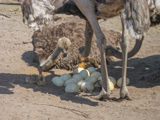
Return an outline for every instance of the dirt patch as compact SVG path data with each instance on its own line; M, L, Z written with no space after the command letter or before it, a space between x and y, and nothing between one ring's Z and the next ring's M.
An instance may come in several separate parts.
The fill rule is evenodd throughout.
M128 76L131 80L131 83L128 87L131 96L133 100L131 101L115 102L117 101L96 101L90 98L90 94L83 93L75 94L68 94L64 93L64 88L55 86L50 83L50 79L55 75L59 75L71 71L59 70L53 70L49 73L47 73L47 79L48 81L46 85L42 87L32 84L28 84L25 82L25 78L31 75L36 75L37 71L33 62L32 64L32 53L33 47L31 43L31 37L33 32L24 25L22 21L20 10L20 6L16 4L1 4L2 1L0 1L0 13L10 17L0 16L0 59L1 63L0 74L0 119L5 120L64 120L68 119L73 120L116 120L136 120L134 119L142 120L159 120L160 116L160 82L159 78L160 64L160 46L159 42L160 34L160 26L152 27L149 31L145 39L142 47L139 53L128 61ZM100 21L101 25L108 30L112 29L118 31L122 28L119 21L119 17L118 17L105 21ZM121 61L117 60L109 65L109 74L117 79L121 76ZM117 88L112 92L111 97L119 98L119 89ZM134 41L131 41L131 47L134 43ZM17 9L19 11L12 12Z

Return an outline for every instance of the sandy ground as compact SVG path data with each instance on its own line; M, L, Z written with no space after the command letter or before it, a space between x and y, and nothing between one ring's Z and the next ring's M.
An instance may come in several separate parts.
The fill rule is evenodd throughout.
M25 78L31 74L37 74L37 71L32 62L32 48L31 39L32 31L25 26L22 22L20 11L20 6L16 3L8 4L7 0L0 0L0 67L0 120L91 120L136 120L160 120L160 54L160 40L159 42L160 35L160 26L152 27L148 33L146 37L142 47L139 53L131 59L129 59L128 66L128 76L131 80L131 83L128 87L130 94L132 98L132 101L124 101L120 102L107 100L105 101L96 101L90 98L87 93L71 94L66 94L63 87L57 87L51 84L50 80L55 74L57 75L69 72L64 70L53 70L49 73L47 77L48 81L46 85L41 87L33 84L29 84L25 82ZM109 73L117 79L121 76L121 64L120 60L112 63L109 67ZM101 21L101 25L106 26L106 29L115 29L120 30L119 17L113 19L106 22ZM112 92L111 97L119 98L119 89L117 88Z

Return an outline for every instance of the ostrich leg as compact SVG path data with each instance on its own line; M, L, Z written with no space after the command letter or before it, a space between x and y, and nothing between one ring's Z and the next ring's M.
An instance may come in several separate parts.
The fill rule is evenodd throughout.
M45 77L43 75L43 71L45 71L49 69L51 68L49 67L51 67L53 63L56 59L62 50L61 48L57 46L54 52L48 57L46 61L42 62L40 62L40 66L38 68L39 74L37 84L40 85L44 85L45 83ZM39 61L41 61L40 59Z
M90 24L96 36L97 41L97 45L100 51L101 57L101 67L102 81L103 85L102 83L102 89L98 96L95 96L95 99L101 99L105 97L109 97L110 95L109 83L107 67L106 62L105 47L106 49L106 42L104 34L102 32L95 15L95 5L94 1L90 0L73 0L76 4L77 6L81 11L85 17L86 17Z
M122 84L120 92L120 97L124 99L125 98L129 99L129 94L128 90L126 86L126 82L127 68L127 61L128 53L127 55L128 49L128 43L130 38L142 38L143 40L144 33L149 29L150 25L150 18L148 4L146 0L125 0L124 3L124 8L125 8L121 15L121 20L123 28L122 29L122 37L121 41L122 55L123 62L122 71Z
M82 52L84 52L81 54L85 57L88 57L91 49L91 44L93 35L93 31L89 22L87 21L86 20L85 34L85 46Z
M89 60L90 62L90 59L88 59L89 53L90 55L91 48L91 44L93 35L93 31L91 26L89 22L86 20L85 33L85 46L81 46L79 49L79 53L82 55L81 59L81 63L79 64L79 68L81 66L85 68L88 66L83 62L85 62Z
M122 85L120 91L120 98L125 99L130 99L128 90L126 84L127 68L128 51L129 37L128 32L126 27L125 18L125 14L123 11L121 15L122 29L122 35L120 43L122 51L122 59L123 63L122 70Z

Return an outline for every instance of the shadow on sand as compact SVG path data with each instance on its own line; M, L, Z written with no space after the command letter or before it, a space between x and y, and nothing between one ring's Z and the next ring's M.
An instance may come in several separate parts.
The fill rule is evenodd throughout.
M98 104L98 102L92 101L90 99L86 98L73 94L66 94L64 91L64 87L57 87L52 84L51 83L51 78L56 75L54 73L46 77L47 83L45 86L38 86L34 84L29 84L25 82L25 79L31 75L21 74L16 74L4 73L0 73L0 94L13 94L13 92L9 89L14 88L14 85L19 85L25 88L31 88L35 91L39 91L43 93L46 93L58 96L63 100L70 101L77 103L90 105L93 106L97 106ZM160 85L160 55L153 55L155 56L151 56L144 58L133 58L129 60L128 61L128 77L130 78L131 82L130 86L134 86L140 88L149 88L155 86ZM121 62L113 62L109 67L109 74L117 79L121 76ZM22 59L30 65L36 65L34 64L33 64L30 56L32 56L32 52L30 51L28 52L27 52L22 55ZM37 75L32 75L35 76Z
M34 55L33 51L27 51L26 53L25 51L21 57L22 60L26 63L27 63L28 66L32 66L36 67L38 64L34 62L33 61L33 53Z
M39 91L43 93L51 94L57 96L59 96L62 100L71 101L76 103L85 104L89 105L94 106L98 105L98 102L94 102L86 98L80 97L76 95L78 94L68 94L64 92L64 87L57 87L52 84L50 80L53 76L54 75L47 76L46 79L47 80L46 85L42 86L39 86L35 84L32 84L26 83L25 79L31 75L19 74L2 73L0 73L0 94L13 94L13 93L10 89L10 88L14 88L14 85L19 85L23 87L29 89L27 88L32 88L35 92ZM35 76L37 75L32 75Z
M130 86L134 86L138 88L149 88L155 86L160 85L160 55L155 55L151 56L143 58L132 58L128 60L127 77L130 78L131 84L130 82ZM122 63L121 61L119 62L115 62L111 63L111 64L108 69L109 69L109 74L117 79L121 77L122 75L122 70L121 65L122 67Z

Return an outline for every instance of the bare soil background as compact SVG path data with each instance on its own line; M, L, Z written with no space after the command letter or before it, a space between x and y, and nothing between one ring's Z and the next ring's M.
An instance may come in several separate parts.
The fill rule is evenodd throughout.
M50 81L53 76L63 74L71 71L59 70L53 70L45 75L48 81L45 86L38 86L33 84L29 84L25 82L26 77L38 74L37 70L32 62L32 51L33 47L31 43L31 37L33 32L26 26L22 22L21 12L20 5L16 2L9 0L0 0L0 70L0 120L91 120L139 120L160 120L160 25L154 26L156 27L151 27L145 39L142 47L139 53L128 61L128 77L130 78L131 82L128 87L130 94L132 98L132 101L126 101L119 102L110 100L106 101L95 101L89 97L90 93L66 94L63 87L57 87L53 85ZM100 20L101 25L106 27L106 29L111 29L120 31L121 27L120 24L119 17L117 17L106 21ZM109 74L117 79L121 76L121 61L117 60L109 65ZM117 88L112 92L111 97L119 98L119 88Z

